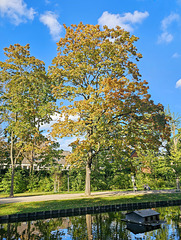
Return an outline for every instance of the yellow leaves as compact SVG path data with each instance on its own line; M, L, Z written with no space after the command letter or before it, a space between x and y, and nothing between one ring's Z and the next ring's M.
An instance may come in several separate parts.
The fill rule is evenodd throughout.
M146 81L141 81L139 70L136 63L142 56L137 50L133 43L139 39L119 27L115 29L109 29L105 25L101 31L99 26L81 24L65 27L67 35L58 42L58 55L53 61L54 66L50 70L52 80L57 78L59 82L54 88L53 92L56 97L63 98L75 102L59 109L65 117L64 121L60 121L54 125L52 134L56 136L72 136L85 135L85 140L73 143L76 145L75 153L69 158L77 157L82 158L91 148L98 149L98 143L104 145L103 143L108 139L109 143L117 146L122 144L126 148L127 143L135 144L134 140L142 141L143 136L142 132L138 130L140 124L147 128L146 121L148 120L150 125L154 121L147 118L143 113L158 113L159 107L154 105L153 101L149 100L150 96L148 93L148 85ZM125 138L115 138L116 131L126 136ZM155 129L159 132L159 124L156 119ZM72 120L68 117L73 116L80 116L76 120ZM128 125L129 129L125 129ZM146 130L144 134L148 134ZM131 133L135 136L134 138Z

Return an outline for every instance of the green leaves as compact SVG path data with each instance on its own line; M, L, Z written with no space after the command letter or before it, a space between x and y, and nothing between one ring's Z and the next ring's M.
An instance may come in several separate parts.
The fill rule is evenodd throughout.
M65 116L76 115L80 117L74 121L67 119L64 121L60 120L53 128L52 135L61 137L68 136L85 136L84 140L76 142L76 147L72 156L72 162L82 161L80 157L91 152L93 157L100 150L112 148L116 150L123 151L135 148L158 148L162 143L161 138L165 139L169 138L169 128L161 104L156 105L150 99L148 83L140 79L141 75L136 63L142 56L137 50L133 43L139 39L119 27L115 29L108 29L105 25L104 30L100 30L99 25L83 25L81 22L78 26L74 25L70 27L65 26L66 34L64 38L61 38L58 44L58 55L53 59L53 64L49 70L50 77L55 80L53 88L53 93L56 98L69 100L71 103L60 108L61 114Z
M4 53L7 58L4 62L0 61L0 76L2 87L2 93L0 96L3 119L7 126L6 128L7 136L11 144L11 148L10 152L12 169L21 156L26 156L31 163L32 164L37 155L40 154L40 149L45 149L40 147L47 140L43 136L40 130L40 125L46 123L50 123L51 117L55 110L54 99L51 92L51 82L46 73L44 62L30 55L30 45L23 46L16 44L4 49Z

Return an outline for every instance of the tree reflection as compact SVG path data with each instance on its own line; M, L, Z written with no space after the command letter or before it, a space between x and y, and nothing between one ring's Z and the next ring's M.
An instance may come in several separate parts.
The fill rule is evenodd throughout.
M60 239L61 240L64 233L63 231L58 228L61 227L62 223L62 219L52 219L50 220L42 220L25 222L4 224L0 225L0 234L1 238L0 239L15 240L19 239L24 240L37 240L41 239L48 240Z
M14 224L9 223L7 224L1 225L0 232L1 239L14 240L18 239L20 238L20 234L18 232L18 226L22 225L20 224L22 223L12 223Z
M80 240L105 240L116 239L114 240L122 239L126 240L131 239L163 240L176 240L181 239L181 210L179 206L173 207L160 208L156 209L160 214L160 219L167 221L163 224L161 228L151 231L148 228L147 232L136 234L127 229L126 223L121 221L125 216L125 212L116 212L96 214L88 214L84 216L80 216L65 218L57 218L46 220L28 221L30 222L1 224L0 227L0 239L7 240L13 240L17 239L26 240L44 240L65 239L66 235L70 237L67 239Z
M62 218L57 218L59 219L53 219L44 221L40 220L38 220L35 224L36 229L39 233L39 234L35 239L37 240L42 239L47 240L62 239L62 237L64 234L64 232L58 228L61 228L62 222Z
M87 214L86 217L87 233L88 240L92 240L93 239L92 230L92 216L89 214Z
M73 240L78 240L78 239L82 240L86 239L90 240L95 239L99 240L114 239L122 239L127 240L128 238L125 226L123 222L122 223L121 218L123 218L123 214L121 212L117 213L107 213L92 215L89 214L85 216L82 216L70 218L71 220L72 226L69 230L69 234L70 234Z

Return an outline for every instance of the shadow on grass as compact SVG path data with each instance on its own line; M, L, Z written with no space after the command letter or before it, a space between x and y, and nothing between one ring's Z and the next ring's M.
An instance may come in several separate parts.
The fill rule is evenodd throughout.
M114 205L124 203L129 203L148 202L161 201L176 200L181 199L181 193L175 193L169 194L171 193L165 194L166 193L162 194L150 194L119 196L104 197L88 198L75 199L67 200L57 200L49 201L33 202L17 203L5 204L1 205L0 211L0 215L7 215L19 213L24 213L37 212L44 211L57 210L75 208L86 207L99 206L110 205Z

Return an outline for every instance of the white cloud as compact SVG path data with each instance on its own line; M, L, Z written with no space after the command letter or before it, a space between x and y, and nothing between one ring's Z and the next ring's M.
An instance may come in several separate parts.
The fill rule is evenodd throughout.
M27 4L22 0L0 0L0 15L3 17L8 16L6 17L10 18L13 24L18 25L23 22L25 22L28 20L33 20L34 18L35 12L33 8L27 8Z
M133 27L132 25L140 23L142 23L143 20L149 16L149 14L147 11L143 12L134 11L134 13L133 14L129 12L122 15L118 14L112 14L106 11L105 11L102 15L98 20L98 24L102 26L106 25L110 28L114 28L117 26L119 26L123 28L128 31L133 31Z
M173 35L167 32L163 32L158 38L158 43L164 43L162 42L169 43L173 40Z
M175 52L172 56L172 58L180 58L181 56L180 54L176 52L176 54Z
M181 79L177 81L176 84L176 88L181 88Z
M170 33L168 31L169 26L174 22L178 22L180 18L180 16L179 15L175 13L171 13L171 14L162 20L161 25L162 32L160 36L158 38L158 43L170 43L173 39L173 35Z
M64 121L65 120L65 116L61 117L60 118L60 114L56 113L55 114L51 116L52 121L50 121L50 123L43 124L40 128L42 130L46 130L44 131L51 130L51 126L55 123L59 121L58 120ZM74 115L69 116L69 120L70 119L74 121L77 121L78 119L78 115Z
M55 113L52 117L51 115L52 122L51 120L50 123L43 124L40 128L42 130L46 130L46 131L51 129L51 126L55 123L60 119L60 115L56 113L56 115Z
M60 149L62 149L66 151L71 151L72 149L72 147L68 146L73 142L77 140L77 138L75 137L70 137L72 138L67 138L57 139L57 140L60 145Z
M161 23L161 27L163 31L167 31L168 27L174 22L176 22L174 21L178 22L180 17L178 14L171 13L168 17L164 18Z
M49 28L51 36L52 36L53 40L58 41L60 37L60 34L62 30L62 24L61 26L57 19L59 17L56 14L50 11L48 11L46 12L40 16L40 21Z
M47 4L48 4L52 3L48 0L45 0L46 5Z
M76 137L65 137L61 139L57 139L57 141L60 145L60 149L62 149L66 151L71 151L72 149L73 148L69 146L69 145L78 139L81 140L79 141L85 140L85 136L84 138L83 136L78 138Z
M71 151L72 149L72 147L69 147L69 143L70 144L73 142L77 140L77 137L74 136L72 137L57 138L56 140L60 145L60 149L62 149L67 151ZM40 130L43 130L44 132L43 134L46 136L48 136L48 132L47 132L48 130L51 131L51 126L57 122L59 120L64 121L65 119L65 117L60 117L60 114L57 113L55 114L51 117L52 119L52 120L49 124L45 124L40 127ZM70 119L74 121L77 121L78 119L78 115L72 116L73 115L69 116L69 120ZM79 139L82 140L84 139L84 137L80 137Z

